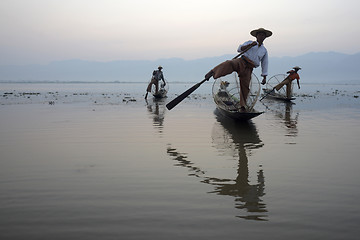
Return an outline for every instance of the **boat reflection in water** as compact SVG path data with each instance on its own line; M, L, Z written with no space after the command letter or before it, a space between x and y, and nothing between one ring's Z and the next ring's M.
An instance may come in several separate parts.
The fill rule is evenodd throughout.
M153 100L147 101L146 102L148 111L153 120L153 125L161 134L163 131L163 125L165 117L165 110L166 112L165 105L165 99L163 98L154 98Z
M177 163L174 165L185 167L192 173L188 175L200 178L201 182L212 185L215 189L210 192L220 195L231 196L235 198L235 208L241 210L245 210L247 214L236 215L236 217L250 220L267 221L267 212L266 205L261 199L265 194L265 180L263 170L259 169L257 172L257 182L250 185L249 176L248 155L251 155L253 150L260 148L264 145L260 139L255 126L252 122L236 122L231 119L224 117L215 110L217 121L214 126L212 134L213 142L215 147L219 152L228 154L234 157L238 162L236 176L234 179L225 179L216 177L206 176L206 172L199 167L195 166L193 162L189 160L186 153L180 153L175 149L168 146L167 152Z

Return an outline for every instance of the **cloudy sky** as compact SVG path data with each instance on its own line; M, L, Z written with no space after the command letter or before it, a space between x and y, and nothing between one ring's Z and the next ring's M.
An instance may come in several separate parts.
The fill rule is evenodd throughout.
M175 57L186 59L193 59L230 54L236 55L237 45L253 38L249 33L253 29L263 27L273 31L273 36L264 42L271 56L296 56L310 52L333 51L352 54L360 51L360 27L359 0L251 0L93 0L0 0L0 65L19 64L46 63L56 60L78 59L100 61L125 60L152 60Z

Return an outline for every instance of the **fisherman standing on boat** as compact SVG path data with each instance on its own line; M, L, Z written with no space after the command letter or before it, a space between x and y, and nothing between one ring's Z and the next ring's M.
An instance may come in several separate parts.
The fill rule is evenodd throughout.
M278 92L285 84L286 86L286 96L289 100L291 97L292 91L291 87L292 85L292 81L296 79L297 81L298 88L300 89L299 78L300 80L299 74L297 73L301 68L297 66L293 68L295 70L291 70L286 73L290 74L281 82L274 87L273 90L276 89Z
M153 71L153 75L151 80L147 88L147 93L146 91L145 99L147 99L148 93L151 92L152 84L156 85L155 86L155 94L159 93L158 92L159 86L159 81L162 80L163 82L163 86L167 85L164 79L163 72L160 70L162 70L162 66L159 66L158 69Z
M263 78L261 85L266 83L266 77L268 74L268 54L267 50L263 44L264 40L272 35L272 32L263 28L259 28L250 32L252 36L256 37L256 41L248 41L243 44L239 46L237 51L244 54L239 58L228 60L218 65L205 75L205 79L208 80L212 77L215 79L230 74L234 71L238 73L240 84L241 94L240 101L241 111L246 113L246 100L250 90L249 85L250 87L251 76L253 68L257 68L261 63L262 73L261 75Z

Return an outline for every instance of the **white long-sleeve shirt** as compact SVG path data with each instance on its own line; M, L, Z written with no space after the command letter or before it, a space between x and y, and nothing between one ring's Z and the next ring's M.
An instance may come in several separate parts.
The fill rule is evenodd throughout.
M264 46L263 43L261 46L257 45L252 47L242 55L250 59L254 63L255 67L259 67L261 63L262 72L261 76L267 76L268 74L268 54L267 50ZM253 41L250 40L242 44L238 47L238 52L242 52L241 47L247 45L251 44Z

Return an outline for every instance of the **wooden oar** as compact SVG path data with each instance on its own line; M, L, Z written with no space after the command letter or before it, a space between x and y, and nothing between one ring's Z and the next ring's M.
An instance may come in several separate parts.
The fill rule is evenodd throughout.
M275 88L273 88L273 89L265 94L259 101L261 101L269 95L275 92L274 91Z
M189 95L193 92L202 84L206 81L208 80L206 79L205 79L200 82L196 84L189 89L184 92L180 95L174 99L166 105L167 109L170 110L180 103L183 100Z
M205 79L200 82L196 84L189 89L185 91L185 92L178 96L166 105L167 109L170 110L180 103L182 101L193 92L202 84L209 79ZM233 58L231 59L235 59L237 58L243 54L248 50L251 48L251 47L241 52Z

